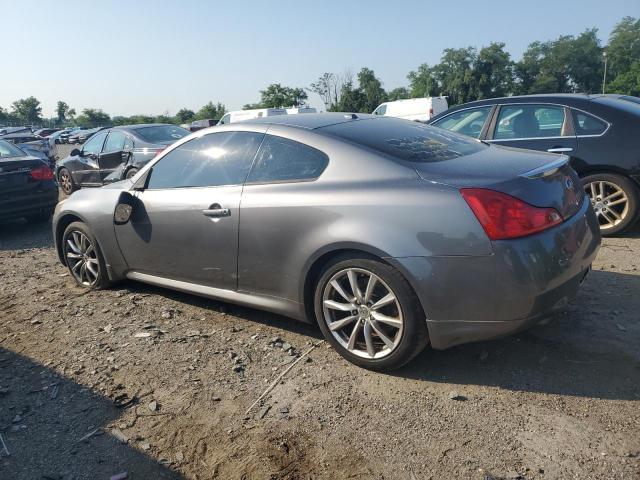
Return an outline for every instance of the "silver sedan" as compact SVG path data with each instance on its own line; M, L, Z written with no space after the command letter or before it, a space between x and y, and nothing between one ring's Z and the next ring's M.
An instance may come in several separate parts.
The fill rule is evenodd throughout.
M428 345L438 349L515 332L542 319L571 300L587 273L600 245L598 222L576 175L563 156L491 146L441 129L403 120L365 115L325 113L264 118L201 130L177 142L129 179L101 188L77 191L58 206L52 224L58 255L77 283L88 288L104 288L125 278L279 313L299 320L317 323L329 342L350 362L378 371L402 367Z

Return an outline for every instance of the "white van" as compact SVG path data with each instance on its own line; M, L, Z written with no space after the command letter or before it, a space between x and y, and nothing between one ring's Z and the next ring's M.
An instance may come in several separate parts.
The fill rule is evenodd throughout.
M287 115L288 114L293 114L312 113L317 113L317 110L313 107L305 106L301 106L299 107L290 107L286 108Z
M218 125L233 123L256 118L287 114L286 110L282 108L265 108L263 109L257 109L234 111L227 113L219 120Z
M387 116L400 118L417 121L427 121L432 117L448 109L448 103L445 97L426 97L424 98L418 98L406 99L383 103L376 108L373 113L375 115Z

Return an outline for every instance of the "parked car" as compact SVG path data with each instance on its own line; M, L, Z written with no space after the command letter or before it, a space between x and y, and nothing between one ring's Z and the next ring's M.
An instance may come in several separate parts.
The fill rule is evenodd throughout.
M4 135L0 135L0 139L14 144L20 147L23 151L48 163L53 164L50 154L50 149L48 141L35 135L29 130L22 130L17 132L8 133Z
M174 125L164 124L140 124L136 125L115 127L99 131L86 142L82 148L72 150L69 156L57 163L55 173L61 188L68 195L80 187L92 186L98 186L134 176L138 170L169 145L189 134L186 130Z
M90 288L102 288L126 278L266 310L318 324L328 341L349 361L370 369L387 370L404 365L428 344L440 348L510 333L536 323L574 297L599 249L600 237L596 216L566 159L549 154L496 147L420 123L368 115L324 113L267 117L196 132L174 144L140 170L136 177L101 188L79 191L60 204L55 213L53 231L58 255L78 284Z
M603 235L613 235L623 232L634 224L640 215L640 106L638 98L619 95L558 94L554 95L535 95L484 100L458 106L432 119L429 124L499 145L558 153L570 156L570 164L578 173L597 215Z
M37 130L33 132L36 136L43 138L47 137L52 134L60 130L61 129L55 128L43 128Z
M17 146L4 140L0 140L0 220L25 217L29 222L45 222L50 219L58 200L58 189L51 169L44 161L28 154Z
M226 113L220 120L219 123L221 125L258 118L284 115L288 114L286 110L282 108L265 108L263 109L257 109L234 111Z
M63 133L60 134L59 141L58 143L64 144L68 144L69 142L69 137L82 128L78 127L67 128Z
M405 99L383 103L376 108L373 113L375 115L393 117L416 121L426 121L448 109L448 103L446 97L426 97L420 98Z
M204 120L196 120L192 122L189 126L188 130L192 132L196 131L213 126L217 125L219 121L219 119L206 119Z
M73 132L68 138L68 144L82 144L95 134L100 131L110 127L96 127L89 129L83 129Z

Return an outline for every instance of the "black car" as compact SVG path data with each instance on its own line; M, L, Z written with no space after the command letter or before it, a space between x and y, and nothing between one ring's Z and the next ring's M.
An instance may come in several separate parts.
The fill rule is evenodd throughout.
M519 96L483 100L469 103L452 108L432 118L429 124L499 145L565 154L569 156L571 165L581 177L586 192L590 198L599 219L602 235L610 235L620 233L635 223L640 213L640 98L617 95L556 94Z
M97 128L85 129L81 129L76 131L72 133L68 136L67 141L70 144L82 144L92 136L99 131L110 127L95 127Z
M32 222L43 222L48 221L54 210L58 200L58 189L52 171L46 163L40 159L29 155L18 147L7 141L0 140L0 220L23 217Z
M63 191L68 195L81 186L101 186L105 184L131 177L144 165L169 145L190 133L186 130L178 126L166 124L139 124L141 125L120 126L100 131L87 140L81 149L74 149L68 157L58 162L56 166L56 176Z
M202 120L196 120L190 123L189 130L192 132L196 131L213 126L217 125L219 121L219 119L206 119Z

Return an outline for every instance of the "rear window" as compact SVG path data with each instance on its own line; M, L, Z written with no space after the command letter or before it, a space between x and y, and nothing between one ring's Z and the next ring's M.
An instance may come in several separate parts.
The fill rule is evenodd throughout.
M20 156L24 156L25 154L24 152L10 143L5 141L0 141L0 158L4 158Z
M135 133L143 140L146 142L151 143L174 142L188 135L190 132L178 126L161 125L157 126L152 126L139 128L135 129Z
M488 147L483 143L440 129L425 125L421 123L391 118L379 118L338 124L322 128L322 131L332 135L406 161L418 163L430 163L448 160L475 153Z

